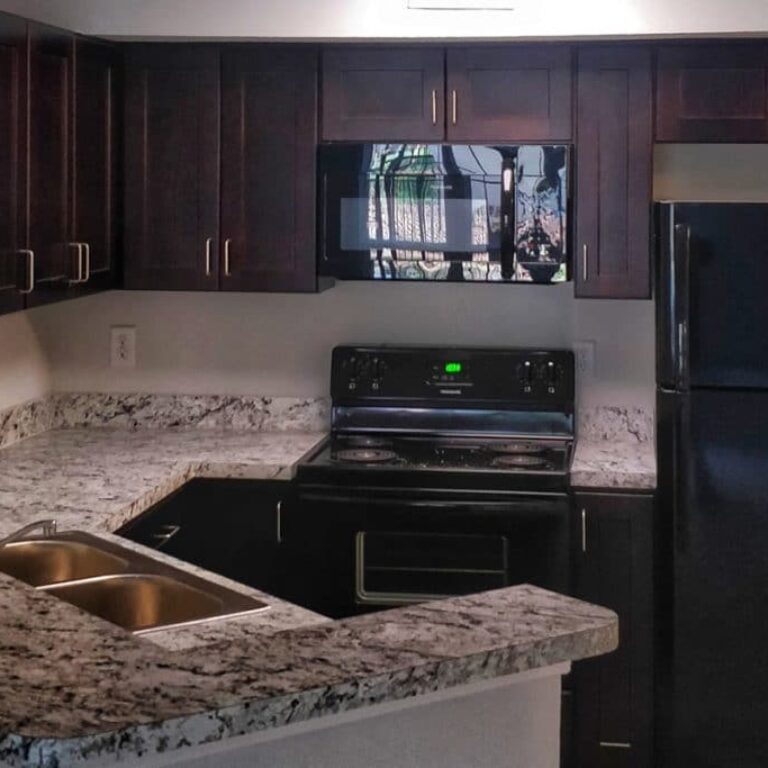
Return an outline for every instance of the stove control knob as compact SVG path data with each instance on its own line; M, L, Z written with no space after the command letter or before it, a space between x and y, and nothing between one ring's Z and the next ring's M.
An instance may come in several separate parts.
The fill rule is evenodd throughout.
M549 394L555 394L557 385L559 380L559 371L555 361L550 361L546 364L545 371L545 378Z
M525 393L529 393L532 392L534 377L534 366L530 360L525 361L518 367L519 379Z

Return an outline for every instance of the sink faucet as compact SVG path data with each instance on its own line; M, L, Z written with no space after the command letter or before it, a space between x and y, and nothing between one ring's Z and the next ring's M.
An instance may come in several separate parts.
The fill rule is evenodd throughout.
M54 535L57 530L57 521L54 519L47 519L31 523L25 526L6 537L0 540L0 548L6 545L20 540L26 537L26 535L38 529L42 529L43 535L47 537Z

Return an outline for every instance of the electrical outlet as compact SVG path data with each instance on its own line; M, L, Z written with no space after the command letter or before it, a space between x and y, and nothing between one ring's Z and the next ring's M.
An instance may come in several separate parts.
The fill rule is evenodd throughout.
M112 368L128 369L132 369L136 367L136 330L135 326L111 326L110 364Z
M594 379L595 373L596 342L592 341L576 341L573 345L573 349L575 356L576 375L578 380L582 382Z

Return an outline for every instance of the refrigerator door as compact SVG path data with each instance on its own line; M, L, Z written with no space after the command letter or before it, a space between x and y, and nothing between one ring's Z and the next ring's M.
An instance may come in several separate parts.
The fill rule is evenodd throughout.
M658 271L658 370L660 385L672 389L703 388L768 388L768 217L768 204L694 203L666 203L660 205L657 214L660 261Z
M699 391L686 394L659 392L659 477L662 565L658 591L661 597L657 694L658 768L765 768L768 758L768 393Z

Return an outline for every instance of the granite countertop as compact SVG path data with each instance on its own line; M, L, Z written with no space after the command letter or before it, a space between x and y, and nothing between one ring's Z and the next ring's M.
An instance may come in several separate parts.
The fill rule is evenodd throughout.
M0 574L0 764L12 766L58 767L149 754L212 741L363 706L606 653L618 645L618 621L612 612L527 585L334 622L268 596L272 610L252 618L212 624L198 631L136 637L60 601ZM75 528L105 536L193 477L277 478L290 476L295 462L324 436L319 433L279 433L173 429L133 431L101 428L49 431L0 451L0 535L40 517L57 517L62 529Z
M576 488L638 490L651 490L656 488L657 482L656 456L654 443L623 440L600 440L578 439L571 469L571 487Z

